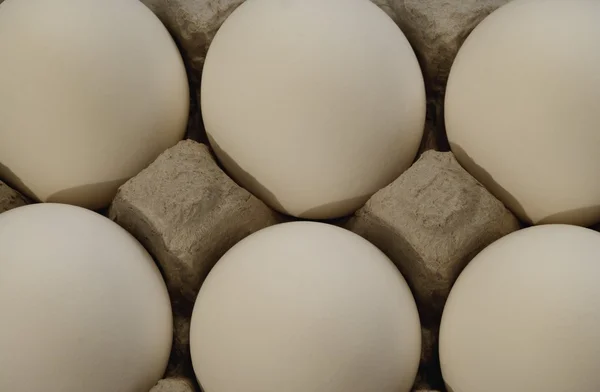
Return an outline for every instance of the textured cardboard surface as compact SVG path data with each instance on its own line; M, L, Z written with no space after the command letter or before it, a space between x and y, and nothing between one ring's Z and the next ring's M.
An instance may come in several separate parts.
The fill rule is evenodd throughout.
M159 381L149 392L194 392L195 390L193 384L190 380L183 378L167 378Z
M190 330L191 318L188 314L184 316L176 313L173 316L173 339L171 355L169 359L169 363L164 377L180 377L182 376L194 379L195 375L194 370L192 366L189 339L190 339ZM193 386L197 386L194 380Z
M209 271L223 254L236 243L248 235L263 228L279 222L279 216L247 191L241 188L219 168L207 146L187 139L167 150L147 168L120 188L110 208L109 217L133 234L155 258L163 273L176 310L188 315L204 279Z
M423 331L422 364L436 366L437 350L437 331L444 305L453 284L462 270L475 255L492 242L520 228L519 223L509 210L461 167L450 152L428 151L408 170L389 186L379 191L346 224L347 228L365 238L380 248L397 266L411 287L419 309Z
M23 206L29 203L25 197L15 190L11 188L6 184L0 180L0 213L19 207Z
M453 283L467 263L480 251L492 242L520 228L517 219L477 181L461 167L450 152L428 151L409 169L394 182L374 195L355 215L348 223L346 227L369 240L385 252L396 264L410 284L421 311L424 325L437 324L447 296Z

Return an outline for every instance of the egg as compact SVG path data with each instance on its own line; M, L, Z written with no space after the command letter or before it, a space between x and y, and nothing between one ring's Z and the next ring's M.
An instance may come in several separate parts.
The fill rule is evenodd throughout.
M0 215L0 391L21 392L146 392L163 376L169 357L172 338L172 317L168 293L160 273L150 256L134 238L113 222L91 211L75 206L47 203L20 207Z
M6 0L0 6L0 173L0 177L29 196L40 201L66 203L94 209L107 206L121 184L144 168L166 149L176 144L185 134L189 105L188 85L184 64L174 42L165 28L152 12L137 0Z
M600 182L597 177L600 167L600 79L598 72L600 65L600 2L593 0L514 0L494 12L475 28L460 50L450 72L445 103L445 120L450 146L461 164L524 221L535 224L558 223L588 226L600 221Z
M458 278L445 305L441 324L439 349L443 376L450 392L533 392L597 391L600 384L600 285L600 233L577 226L554 224L536 226L519 231L502 238L485 249L475 257Z
M248 0L236 9L218 31L208 51L203 71L201 89L201 110L210 142L222 164L235 180L276 210L293 216L311 219L335 218L349 214L364 204L373 193L389 184L411 165L416 155L423 133L426 101L423 78L415 54L402 32L382 10L367 0Z
M201 288L193 312L190 333L191 356L196 375L205 392L257 391L264 392L308 392L409 392L415 378L421 351L420 323L415 302L405 280L389 259L373 245L357 235L335 226L312 222L292 222L269 227L247 237L228 251L211 271Z

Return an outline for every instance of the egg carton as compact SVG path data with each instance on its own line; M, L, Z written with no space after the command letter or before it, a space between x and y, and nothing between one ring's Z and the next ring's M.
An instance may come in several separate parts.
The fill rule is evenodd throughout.
M427 122L418 160L395 181L375 194L351 217L328 222L352 231L373 243L392 260L405 277L413 292L421 316L423 343L421 369L414 392L444 391L436 351L441 312L452 285L466 264L481 250L499 238L519 229L521 225L512 213L460 166L449 149L443 126L443 99L450 68L458 50L471 30L490 13L511 0L426 0L416 1L394 0L372 0L398 24L411 43L421 63L428 93ZM259 230L292 219L274 211L235 182L222 170L211 151L203 127L196 94L192 94L187 139L162 154L148 167L121 187L108 210L102 212L131 233L148 249L160 267L171 295L174 314L174 339L173 350L165 378L153 388L151 392L190 392L198 390L190 360L188 332L193 304L204 278L224 253L243 238ZM177 41L187 66L192 91L197 92L208 47L220 25L245 0L141 0L159 17ZM0 213L27 204L28 200L0 181Z

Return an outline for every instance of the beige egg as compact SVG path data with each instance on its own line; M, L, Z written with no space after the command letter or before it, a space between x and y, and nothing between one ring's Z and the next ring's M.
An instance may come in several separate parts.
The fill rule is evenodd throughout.
M143 169L163 151L177 143L184 135L188 116L189 98L187 79L183 62L176 46L166 29L152 12L137 0L6 0L0 6L0 177L31 197L42 201L68 203L90 208L100 208L108 205L120 185Z
M413 162L422 137L425 117L425 92L423 78L415 54L402 32L382 10L367 0L249 0L236 9L218 31L209 49L203 71L201 94L202 114L211 143L218 157L233 178L272 207L287 214L310 219L332 218L350 214L365 203L371 195L397 178Z
M451 147L461 164L523 220L532 223L566 223L587 226L600 221L600 81L600 2L595 0L514 0L488 16L470 35L460 50L449 76L445 106L445 121Z
M564 225L539 225L513 233L492 244L475 257L458 278L450 294L443 313L440 334L440 357L443 376L450 392L534 392L597 391L600 383L600 284L600 233L576 226Z
M197 377L205 392L229 392L233 391L264 392L409 392L413 384L420 359L421 339L419 318L413 297L403 277L389 259L373 245L357 235L335 226L311 222L293 222L269 227L247 237L227 252L212 270L201 288L193 312L190 335L192 361Z
M0 391L21 392L146 392L163 376L170 353L172 337L172 321L170 301L164 281L152 258L134 238L115 223L91 211L75 206L47 203L22 207L0 214Z

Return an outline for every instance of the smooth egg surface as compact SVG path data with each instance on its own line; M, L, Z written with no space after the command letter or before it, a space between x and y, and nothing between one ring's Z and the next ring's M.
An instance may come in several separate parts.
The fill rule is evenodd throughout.
M0 391L21 392L148 392L164 374L170 354L172 338L172 319L170 301L164 281L152 258L134 238L115 223L91 211L75 206L47 203L21 207L0 214Z
M358 235L334 226L311 222L295 222L271 226L247 237L226 253L212 270L201 288L193 312L190 336L192 360L197 377L205 392L249 391L254 392L307 392L409 392L417 372L421 349L421 337L419 317L411 291L399 271L381 251Z
M515 232L497 241L478 254L462 272L451 291L444 310L441 324L439 349L443 377L450 392L533 392L597 391L600 384L600 284L600 233L576 226L555 224L535 226Z
M426 102L423 78L416 56L404 34L382 10L367 0L248 0L237 8L220 28L209 49L203 71L201 91L201 108L210 142L221 162L233 178L273 208L286 214L309 219L334 218L350 214L365 203L370 196L396 179L414 160L423 134Z
M600 222L600 182L597 177L600 170L600 65L600 2L593 0L514 0L494 12L476 27L462 46L450 72L445 103L445 123L450 146L460 163L522 220L533 224L560 223L587 226Z
M176 144L185 134L189 105L188 83L183 61L173 40L158 18L138 0L6 0L0 6L0 177L30 197L39 201L66 203L93 209L105 207L110 203L120 185L143 169L166 149Z

